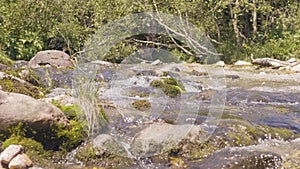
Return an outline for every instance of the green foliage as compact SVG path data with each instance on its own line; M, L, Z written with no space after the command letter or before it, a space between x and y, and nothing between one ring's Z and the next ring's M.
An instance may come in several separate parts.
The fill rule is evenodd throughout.
M0 49L4 51L11 59L22 59L29 60L37 51L48 49L68 50L72 54L81 50L86 43L86 41L97 29L110 22L130 14L141 12L150 11L171 14L179 17L190 22L211 39L217 50L225 56L222 60L228 62L232 62L239 59L249 59L248 56L252 54L256 57L270 57L284 60L290 57L299 57L299 20L300 14L299 5L299 1L295 0L286 1L254 1L250 0L236 1L226 0L222 1L208 0L193 1L171 0L160 1L144 0L139 1L129 0L112 0L108 1L98 0L91 0L87 1L75 0L64 1L58 0L42 0L38 1L32 0L0 0ZM195 57L187 54L170 40L170 38L159 35L155 36L155 39L151 39L152 35L138 35L118 44L104 57L106 60L119 63L126 57L142 47L152 47L159 48L163 46L181 59L191 62L200 62ZM134 38L145 41L151 40L165 45L142 44L130 41ZM0 51L0 62L3 62L2 54ZM185 48L187 44L178 41ZM254 13L257 17L256 23L254 19Z
M12 66L14 62L8 57L4 51L0 50L0 63L1 63L8 66Z
M299 58L300 56L300 31L299 31L294 34L287 34L285 38L271 39L267 40L264 44L258 44L254 43L250 46L252 47L247 47L248 51L246 52L253 54L255 58L259 58L266 57L273 58L285 61L286 60L293 57L295 58Z

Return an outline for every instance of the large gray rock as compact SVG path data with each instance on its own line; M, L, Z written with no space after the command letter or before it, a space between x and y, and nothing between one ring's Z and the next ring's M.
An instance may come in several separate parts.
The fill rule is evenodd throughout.
M234 169L245 168L249 169L256 168L298 168L300 163L299 160L300 149L299 151L300 143L300 138L288 142L288 141L271 140L267 140L257 145L252 145L244 147L236 147L226 148L216 151L210 156L198 162L191 162L188 167L192 169L205 168L215 168Z
M56 88L58 87L69 88L72 86L73 74L73 70L69 69L59 69L55 67L40 67L38 68L32 69L32 71L40 80L41 85L47 88Z
M69 55L61 51L55 50L48 50L44 51L41 51L39 52L29 61L28 66L31 68L36 68L42 66L48 65L60 68L64 68L73 67L73 64Z
M28 96L20 94L14 93L4 92L0 90L0 130L6 129L9 126L18 124L20 121L27 124L34 129L42 129L55 123L59 123L64 125L68 125L68 121L63 112L59 109L51 104L40 101Z
M179 143L181 140L189 138L191 136L195 136L198 135L201 130L201 127L199 126L189 124L179 125L174 125L166 123L154 123L137 133L133 142L132 143L130 148L131 154L137 157L147 157L159 154L169 150Z
M119 141L114 138L114 137L107 134L101 134L94 138L93 143L94 147L98 149L98 154L100 155L104 153L104 152L112 154L120 155L125 156L127 156L127 152L126 151Z
M19 154L22 153L23 149L23 147L19 145L11 145L8 147L1 153L0 158L0 163L8 165L12 160L14 158Z

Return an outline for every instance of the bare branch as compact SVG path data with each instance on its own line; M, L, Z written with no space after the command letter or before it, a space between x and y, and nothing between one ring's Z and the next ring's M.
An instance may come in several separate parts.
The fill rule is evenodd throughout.
M164 24L157 7L156 3L154 1L154 5L158 18L158 19L153 16L152 14L148 14L161 25L165 28L168 34L171 38L174 43L178 45L179 44L175 41L170 32L171 32L177 35L178 36L185 38L190 44L191 45L193 46L196 51L197 49L197 53L204 54L210 54L216 56L222 56L222 54L216 53L209 50L205 47L200 44L195 39L191 37L186 33L182 33L175 30L171 28L165 24ZM179 45L178 47L184 51L190 53L192 52L186 51L188 50ZM200 49L206 52L206 53L201 52ZM193 55L192 53L191 55Z

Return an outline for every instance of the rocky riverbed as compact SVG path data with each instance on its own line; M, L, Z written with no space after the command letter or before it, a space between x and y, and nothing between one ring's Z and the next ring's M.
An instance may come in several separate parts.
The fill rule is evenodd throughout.
M158 63L122 64L117 65L100 61L95 61L87 65L82 65L78 68L58 68L54 66L36 65L31 68L26 65L22 68L1 70L0 75L0 122L2 150L10 144L21 144L35 165L45 168L82 168L87 167L130 168L297 168L300 164L299 154L300 150L300 74L294 71L282 70L277 70L250 65L240 66L225 66L177 63ZM101 113L95 115L101 121L92 121L92 125L99 123L93 131L88 134L84 131L92 118L83 120L77 117L83 111ZM34 142L31 147L24 140Z

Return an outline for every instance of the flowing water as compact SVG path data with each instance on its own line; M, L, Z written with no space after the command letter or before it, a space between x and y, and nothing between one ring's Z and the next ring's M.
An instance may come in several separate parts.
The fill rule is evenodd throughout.
M212 137L221 138L233 128L222 123L231 123L236 120L251 126L268 126L272 128L287 129L293 132L297 138L300 131L300 74L268 69L256 69L252 67L228 67L224 68L194 64L174 64L151 66L146 64L137 66L129 65L120 65L116 68L102 71L101 77L103 82L99 98L104 104L105 110L110 120L106 131L98 134L103 138L105 134L114 139L122 151L117 153L135 160L135 168L159 168L174 167L176 163L179 168L197 168L201 166L205 168L237 168L242 167L247 169L247 161L242 165L235 164L233 160L224 160L238 154L245 159L261 157L264 161L271 164L260 164L260 161L256 161L257 165L266 166L275 168L280 166L282 161L288 152L300 152L299 139L291 142L284 140L279 141L268 137L255 139L256 143L241 147L232 147L228 146L203 160L185 160L185 166L171 160L164 160L157 162L151 158L168 151L174 147L190 133L198 136L200 145ZM179 97L171 98L165 95L161 89L149 86L152 81L172 76L182 83L185 89ZM142 110L135 109L133 102L137 100L147 100L152 106ZM299 163L299 158L295 158L293 165ZM213 161L218 158L219 162ZM263 134L268 135L268 131ZM199 135L200 130L203 134ZM106 148L104 144L100 144Z

